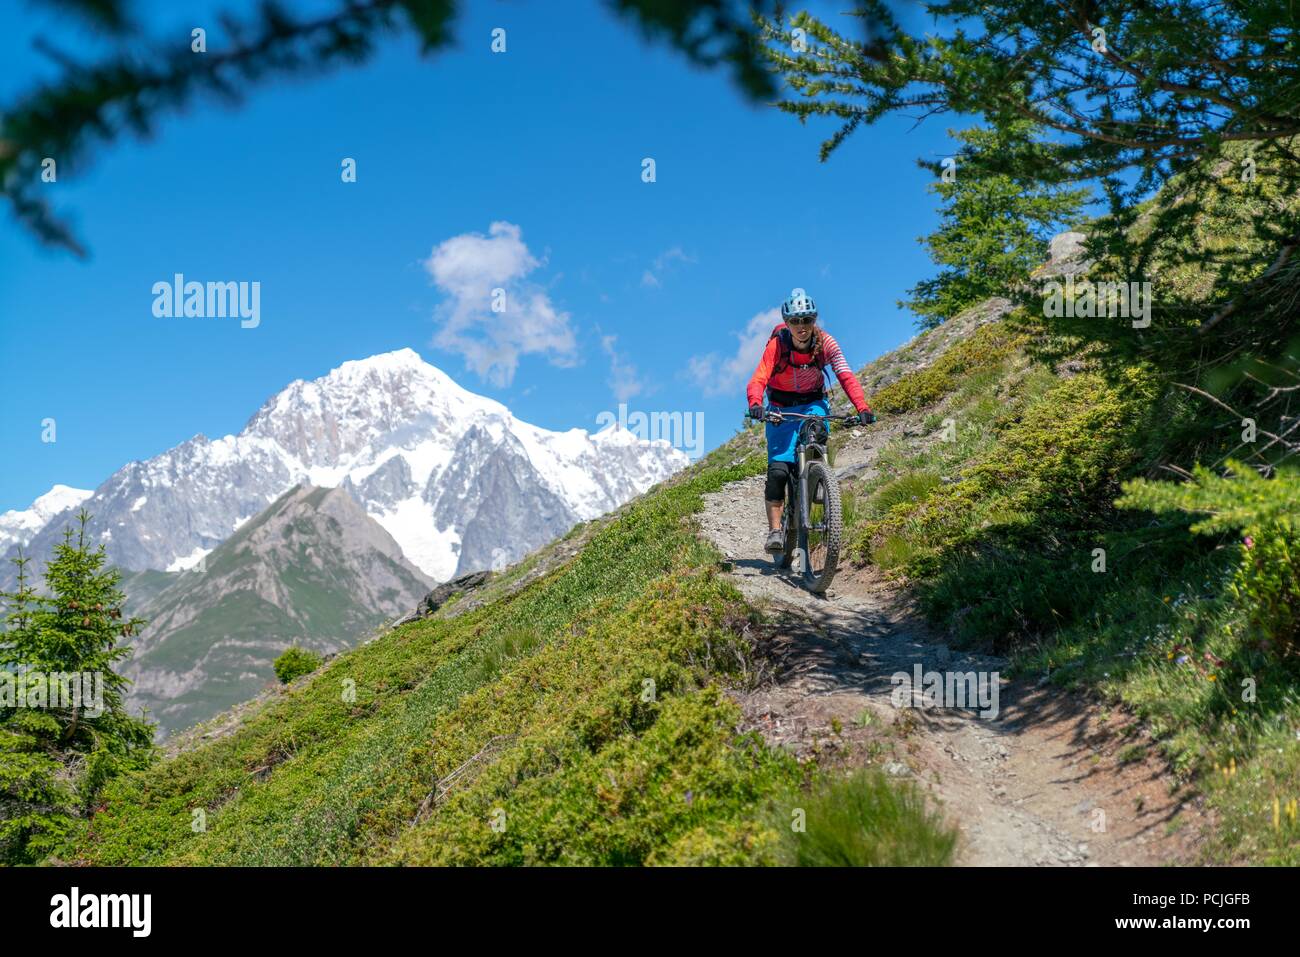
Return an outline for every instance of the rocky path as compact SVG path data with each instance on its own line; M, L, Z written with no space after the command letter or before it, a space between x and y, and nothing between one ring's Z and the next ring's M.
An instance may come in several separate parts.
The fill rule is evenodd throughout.
M773 681L739 699L748 725L800 757L851 766L872 762L892 775L915 779L932 794L963 834L958 862L970 865L1151 865L1190 858L1201 814L1177 795L1173 780L1156 760L1133 758L1131 721L1059 690L999 680L997 716L954 707L894 707L892 674L921 672L1006 672L1003 659L954 651L926 629L895 592L867 571L842 568L826 597L811 595L763 553L762 477L737 482L708 497L700 521L702 534L717 546L736 585L749 600L765 611L775 633L763 643L776 668ZM841 480L870 474L875 452L890 435L884 431L855 436L836 461Z

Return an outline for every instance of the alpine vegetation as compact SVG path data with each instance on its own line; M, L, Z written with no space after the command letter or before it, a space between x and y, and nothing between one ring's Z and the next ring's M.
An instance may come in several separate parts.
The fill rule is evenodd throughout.
M125 640L146 623L122 610L125 596L119 587L121 572L107 567L103 545L92 545L87 532L88 514L81 512L77 528L67 527L44 571L44 589L38 593L28 574L28 557L17 558L17 588L0 594L5 612L0 650L0 697L0 865L32 864L43 860L93 808L107 782L123 771L142 769L153 759L151 726L128 713L124 701L127 682L113 667L132 652Z

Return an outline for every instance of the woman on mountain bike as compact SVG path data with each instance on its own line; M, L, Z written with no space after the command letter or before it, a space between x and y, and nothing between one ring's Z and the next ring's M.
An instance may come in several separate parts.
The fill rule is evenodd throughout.
M832 335L814 325L818 314L814 301L801 289L794 289L781 308L783 323L774 328L746 390L750 417L761 421L764 414L762 403L764 389L774 411L814 415L829 415L825 391L825 367L831 368L858 414L859 422L865 425L875 421L861 386ZM783 550L780 522L787 483L797 476L795 449L801 420L789 419L778 424L766 423L766 439L769 459L765 492L766 510L769 529L764 548L767 552L778 553Z

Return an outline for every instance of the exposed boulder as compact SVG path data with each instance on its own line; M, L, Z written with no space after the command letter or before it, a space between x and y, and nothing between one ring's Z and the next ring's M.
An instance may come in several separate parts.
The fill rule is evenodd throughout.
M489 581L495 574L491 571L484 570L470 573L439 585L427 594L419 603L415 609L393 623L393 628L427 617L435 612L453 596L476 590Z
M1050 242L1050 260L1034 272L1035 278L1045 278L1055 276L1076 276L1086 271L1093 263L1087 259L1085 245L1087 237L1083 232L1068 231L1055 235Z

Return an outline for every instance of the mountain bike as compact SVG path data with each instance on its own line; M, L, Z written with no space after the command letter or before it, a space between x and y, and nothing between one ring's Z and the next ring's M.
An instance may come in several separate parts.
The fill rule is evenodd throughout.
M788 417L803 420L796 442L797 476L790 481L782 516L783 550L773 558L780 568L795 566L804 586L814 593L825 593L836 572L841 544L842 518L840 490L828 458L829 422L833 420L848 424L857 422L857 416L808 415L768 409L763 420L777 425Z

